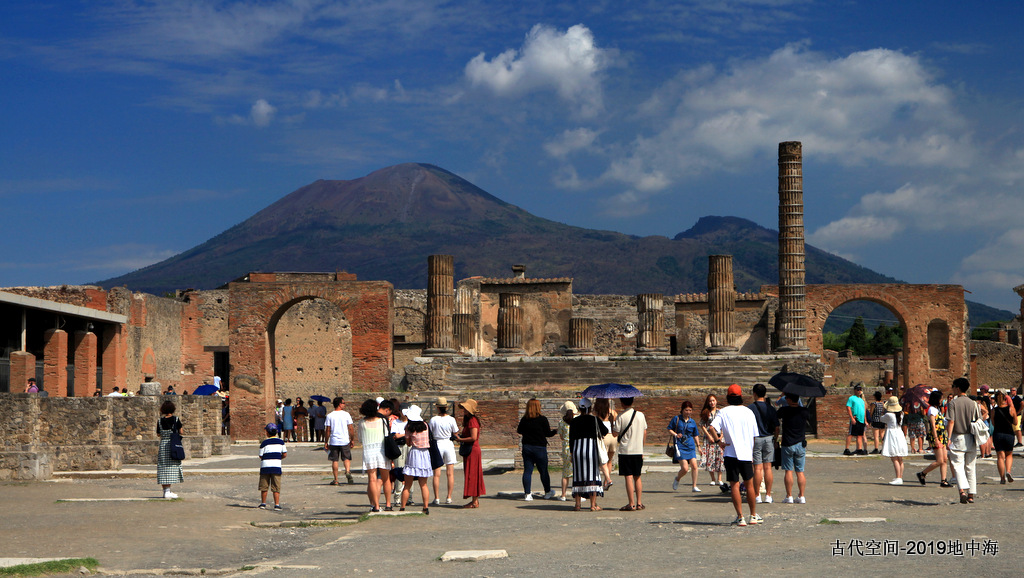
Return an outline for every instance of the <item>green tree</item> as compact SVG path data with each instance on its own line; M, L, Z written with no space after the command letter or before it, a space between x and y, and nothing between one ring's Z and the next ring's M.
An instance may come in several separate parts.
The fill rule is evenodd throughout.
M878 355L890 355L895 352L902 349L902 341L900 326L890 327L883 323L876 330L870 341L869 346L871 353Z
M853 351L858 356L864 355L870 352L870 350L867 333L862 317L858 316L851 327L846 339L845 348Z
M843 349L848 335L848 332L837 334L833 332L823 332L823 348L828 350L839 351Z
M996 336L996 330L1000 325L1000 321L988 321L980 324L971 331L971 340L994 340Z

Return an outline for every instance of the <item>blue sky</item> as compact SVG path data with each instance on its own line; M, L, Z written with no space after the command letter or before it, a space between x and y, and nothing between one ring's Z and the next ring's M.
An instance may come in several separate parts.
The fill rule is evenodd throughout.
M84 283L121 274L181 252L236 224L286 194L317 179L351 179L400 162L432 162L539 216L579 226L672 237L706 215L735 215L777 228L777 142L798 139L803 143L807 242L909 283L962 283L973 300L1016 311L1020 302L1011 287L1024 282L1024 75L1021 24L1024 8L1019 3L739 1L699 2L517 2L414 0L257 2L200 0L7 2L0 3L0 205L0 286Z

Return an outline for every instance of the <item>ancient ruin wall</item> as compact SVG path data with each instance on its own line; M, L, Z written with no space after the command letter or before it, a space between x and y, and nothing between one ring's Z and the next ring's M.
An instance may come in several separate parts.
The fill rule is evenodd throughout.
M971 340L970 345L971 356L976 356L972 369L971 382L976 385L987 384L991 387L1000 389L1017 388L1021 383L1021 347L1014 345L993 341L981 340Z
M317 394L333 397L350 391L352 383L352 340L351 329L341 310L322 298L297 302L282 315L274 331L275 373L276 394L278 398L308 397Z

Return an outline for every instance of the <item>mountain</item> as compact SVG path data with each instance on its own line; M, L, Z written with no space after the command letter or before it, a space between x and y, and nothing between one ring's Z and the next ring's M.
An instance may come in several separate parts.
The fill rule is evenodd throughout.
M426 284L426 261L429 254L454 254L456 280L473 275L509 277L511 264L526 264L529 277L574 277L574 292L616 294L706 292L708 255L731 254L734 258L734 280L739 291L751 291L778 280L777 232L736 217L702 217L694 226L671 239L661 236L639 237L613 232L575 227L537 217L488 193L452 173L433 165L409 163L385 168L353 181L320 180L294 191L244 221L196 247L154 265L97 284L107 287L126 285L131 289L159 294L185 288L214 288L253 271L348 271L365 280L389 280L398 288L423 288ZM898 281L807 245L807 283L890 283Z

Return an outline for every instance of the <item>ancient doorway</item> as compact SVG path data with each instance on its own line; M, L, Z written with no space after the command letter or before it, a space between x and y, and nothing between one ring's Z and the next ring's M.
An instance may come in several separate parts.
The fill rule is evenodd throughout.
M863 382L868 389L894 384L903 371L899 364L900 360L906 359L906 322L886 304L866 299L854 299L840 304L827 315L822 331L822 346L825 351L835 351L829 358L834 359L829 372L838 385Z
M312 395L324 395L331 398L352 390L352 333L350 324L342 310L332 302L321 298L303 298L284 304L271 320L267 331L273 395L280 399L300 397L307 400Z

